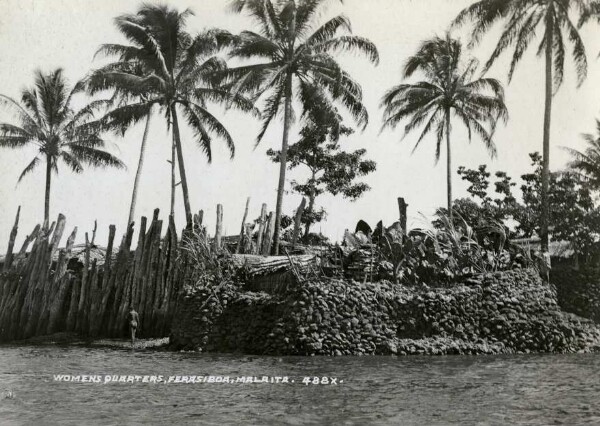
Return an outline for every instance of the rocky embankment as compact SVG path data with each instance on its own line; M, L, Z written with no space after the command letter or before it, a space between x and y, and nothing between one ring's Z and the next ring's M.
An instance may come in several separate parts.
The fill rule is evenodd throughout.
M592 319L600 324L600 268L583 268L576 270L569 268L563 268L561 269L553 270L551 274L551 282L556 286L558 302L563 309L581 316Z
M542 282L535 271L517 270L474 277L451 288L439 288L423 286L410 288L389 283L363 283L334 280L308 281L278 294L244 291L243 287L228 283L216 287L189 289L180 299L170 338L171 347L175 349L286 355L439 354L481 354L544 352L587 352L600 348L600 329L591 321L562 311L557 303L556 291Z

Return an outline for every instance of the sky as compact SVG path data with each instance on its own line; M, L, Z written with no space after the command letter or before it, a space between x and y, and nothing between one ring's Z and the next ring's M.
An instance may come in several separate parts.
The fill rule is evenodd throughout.
M346 150L366 148L368 158L377 162L377 170L363 180L373 188L355 202L325 194L316 201L328 211L327 220L312 229L340 241L345 229L352 229L360 218L374 225L379 219L389 225L398 218L397 197L403 196L409 205L409 227L423 226L425 221L446 199L446 174L444 153L436 166L434 137L426 138L415 152L411 153L418 134L403 136L402 129L381 131L382 112L379 106L380 99L389 88L402 82L401 70L408 57L416 51L422 41L436 35L443 35L451 21L472 0L345 0L343 5L333 2L318 14L317 21L322 22L342 12L351 20L354 34L369 38L379 49L380 63L375 67L365 59L351 55L340 57L345 69L361 84L370 118L368 127L362 132L357 132L342 142ZM74 83L102 62L94 59L94 53L102 43L124 43L112 20L121 13L134 13L142 2L127 0L0 0L0 93L18 99L21 89L32 85L34 70L50 71L62 66L69 81ZM205 210L205 222L210 232L214 232L217 203L224 204L224 233L238 234L247 196L251 198L249 218L259 217L262 202L271 210L275 207L278 165L271 162L264 153L269 148L279 149L281 142L282 122L274 122L258 147L253 143L261 125L256 119L216 108L215 112L229 130L236 144L236 157L231 161L225 147L216 141L213 147L213 161L210 165L195 144L191 131L183 125L182 136L192 210ZM487 74L505 83L509 122L498 129L495 136L498 155L492 160L480 140L476 138L469 144L465 129L458 125L453 128L452 141L454 170L460 166L474 168L485 163L490 171L503 170L515 178L530 170L528 152L541 151L544 96L543 61L535 56L536 46L525 55L512 81L507 83L508 57L503 57ZM107 134L108 149L126 164L126 170L88 168L83 174L74 174L63 167L53 179L51 198L51 218L63 213L67 219L67 231L78 226L78 241L98 223L97 243L104 246L110 223L116 225L119 236L126 224L143 129L141 123L121 137ZM565 84L555 96L551 134L551 169L563 168L569 156L561 147L585 148L580 134L593 132L600 107L600 65L597 58L600 47L597 23L581 30L587 50L589 63L588 79L577 89L573 69L567 64ZM0 149L0 244L6 244L18 205L22 208L17 245L43 217L44 199L44 167L40 168L17 185L18 176L35 155L35 151ZM170 198L170 139L162 115L152 121L137 207L136 216L151 216L154 208L160 208L164 219L168 213ZM234 32L256 28L250 17L229 12L226 0L169 0L168 4L181 10L189 8L196 14L188 19L187 29L193 34L207 28L218 27ZM498 28L494 28L477 49L470 53L485 62L498 38ZM284 199L284 212L291 214L300 202L298 194L288 193ZM185 224L182 196L179 190L176 196L176 222L179 229ZM455 198L466 196L466 186L454 172ZM288 190L290 180L302 178L303 174L295 170L287 174ZM299 126L292 128L290 143L297 141ZM11 117L0 111L0 121L10 121Z

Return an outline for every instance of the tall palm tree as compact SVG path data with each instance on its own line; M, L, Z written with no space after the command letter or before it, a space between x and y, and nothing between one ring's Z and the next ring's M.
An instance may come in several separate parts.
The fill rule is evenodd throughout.
M600 120L596 120L596 134L584 134L583 137L587 144L585 151L579 151L568 147L564 147L565 150L570 153L572 158L568 165L569 169L576 172L589 183L592 188L596 190L600 190Z
M477 62L472 59L463 63L462 56L462 46L460 42L448 36L444 38L436 37L423 43L417 53L408 59L404 69L404 78L409 78L416 72L420 71L426 79L412 84L401 84L394 87L385 94L381 102L384 112L384 123L382 128L395 127L404 120L408 120L405 129L405 135L422 126L422 131L414 147L413 152L428 134L434 133L436 138L436 163L439 159L444 137L446 141L447 161L447 204L449 213L452 217L452 196L451 135L453 117L459 120L467 128L469 141L472 137L472 133L479 135L491 155L495 157L496 149L492 138L498 119L507 120L508 115L504 100L503 88L497 80L488 78L472 79L477 67Z
M212 158L211 144L214 137L225 141L232 158L235 151L233 139L225 127L208 109L208 104L215 103L257 114L258 112L251 102L218 86L218 73L226 69L226 63L215 55L232 41L231 34L221 30L207 30L194 37L185 31L185 19L193 13L188 9L181 13L164 5L145 5L141 7L136 14L119 16L115 21L117 27L131 44L105 44L99 49L99 53L118 57L117 62L106 66L96 72L91 85L91 93L107 89L114 89L136 100L113 108L104 118L105 125L118 129L124 129L147 117L154 105L159 105L164 113L168 125L172 130L174 150L177 156L186 216L189 224L192 216L180 134L179 113L183 113L187 123L194 131L197 142L210 162ZM171 165L175 167L175 157Z
M333 54L342 51L364 53L372 63L378 63L379 58L376 46L367 39L347 34L351 32L350 21L344 16L336 16L313 30L316 12L326 0L234 0L231 5L236 12L248 11L258 24L259 32L244 31L240 34L237 47L232 50L231 56L243 59L258 59L258 63L230 69L227 74L233 91L256 93L256 99L263 103L263 123L257 139L257 145L263 137L269 125L283 106L284 120L276 209L273 251L277 254L279 250L279 238L289 135L294 119L292 104L295 96L299 99L303 115L314 103L326 103L332 110L335 102L343 105L362 128L368 124L368 114L362 103L361 88L335 60Z
M72 96L83 88L78 84L69 89L61 68L46 74L39 71L35 73L34 87L22 91L20 103L6 95L0 95L0 105L12 113L17 121L13 123L0 123L0 147L19 148L30 146L37 146L38 153L22 172L17 182L35 169L44 160L46 165L44 219L48 223L50 210L50 196L52 172L58 172L58 165L60 160L78 174L84 170L84 165L99 167L107 166L124 167L121 161L102 149L106 144L99 135L99 129L92 119L95 111L103 105L103 101L94 101L79 110L74 110L72 104Z
M452 25L458 26L473 20L472 44L476 44L494 23L498 21L505 22L499 41L486 65L486 71L504 51L514 46L509 75L510 82L517 65L536 36L540 35L541 41L538 48L538 55L545 55L545 105L543 135L543 157L542 180L542 210L540 220L540 227L542 250L547 252L548 242L549 204L548 200L550 139L552 104L553 95L563 82L567 43L572 45L571 53L578 80L578 87L584 80L587 73L587 60L584 45L577 28L577 24L571 18L578 14L580 19L587 14L590 5L597 2L589 0L480 0L460 12Z
M144 73L143 63L124 60L121 62L115 62L93 71L83 82L87 90L90 94L107 89L106 74L115 72L130 73L143 77ZM140 153L134 181L127 225L128 226L134 221L136 204L139 184L143 167L146 147L152 115L152 106L147 112L142 140L141 142ZM141 93L137 91L132 92L125 86L115 84L113 87L114 93L110 102L110 106L114 107L116 105L121 107L133 103L140 102L145 103L147 100L148 93ZM128 129L128 126L118 126L112 121L107 122L106 117L103 121L109 129L118 132L123 136ZM172 195L171 210L172 215L174 200Z

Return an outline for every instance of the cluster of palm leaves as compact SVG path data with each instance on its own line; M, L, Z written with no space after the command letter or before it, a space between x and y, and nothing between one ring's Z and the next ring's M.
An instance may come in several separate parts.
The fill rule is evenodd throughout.
M130 44L108 44L101 46L97 54L111 57L114 61L94 71L79 85L92 95L109 91L112 96L104 103L111 109L97 122L96 131L124 132L139 121L146 120L146 125L128 222L133 221L138 182L142 167L149 122L153 111L160 110L172 132L172 177L171 214L173 210L175 186L175 164L178 164L186 216L192 218L180 133L180 115L194 131L198 143L210 162L212 139L222 139L234 156L234 142L226 128L209 110L208 105L215 103L259 115L256 105L261 103L263 127L256 141L261 140L270 124L283 108L284 112L284 125L275 228L280 227L288 141L290 129L295 118L292 109L293 98L299 97L303 115L317 104L322 112L334 110L336 102L343 105L360 126L367 126L368 114L362 103L361 88L334 59L335 52L344 51L362 51L373 63L378 61L377 49L370 41L350 34L350 23L345 16L335 17L316 29L312 27L315 14L325 0L239 0L231 3L236 12L249 12L260 28L259 32L245 31L236 36L221 30L208 30L194 36L185 31L185 20L192 13L188 10L181 13L166 6L143 5L136 14L119 16L114 22ZM216 55L226 49L230 57L255 60L252 65L229 68L224 59ZM276 228L274 246L277 252L279 233Z
M418 52L407 61L404 71L404 77L409 78L419 70L427 79L413 84L401 84L390 89L381 101L384 111L384 127L394 127L404 120L409 120L405 127L406 134L422 126L421 133L414 148L418 147L420 143L428 134L433 133L436 139L436 161L440 156L442 144L446 138L447 162L447 195L448 209L452 217L451 142L452 117L456 118L467 127L469 141L474 133L480 136L492 156L497 153L492 137L498 120L507 120L508 114L504 101L504 90L497 80L489 78L473 78L477 68L477 60L463 61L462 44L448 35L444 38L434 38L423 43Z
M44 219L47 224L49 218L51 178L53 172L57 172L59 163L64 163L75 172L81 173L85 165L123 167L122 162L104 150L105 142L101 137L99 126L90 120L94 115L95 110L104 102L96 101L79 110L74 110L72 104L73 98L82 88L80 84L72 88L68 87L61 68L47 74L36 72L34 87L22 90L21 102L4 95L0 95L0 105L10 111L16 119L16 123L0 123L0 147L18 148L33 145L38 149L36 155L19 176L19 180L36 169L40 164L45 163L46 173L44 213Z
M212 158L211 143L215 137L224 141L233 157L235 151L233 139L227 129L209 110L209 103L218 103L256 114L257 110L249 100L219 86L219 76L227 67L225 61L215 55L234 42L234 37L224 30L207 30L193 37L185 31L185 19L192 13L188 10L181 13L165 6L144 6L134 15L119 16L115 21L118 28L131 44L104 44L97 52L118 59L93 72L86 81L88 90L92 94L106 90L113 90L115 107L103 119L106 128L123 132L141 119L149 120L154 105L161 110L173 134L172 149L172 182L171 213L173 213L175 182L174 166L178 164L186 216L189 222L192 216L180 133L179 114L183 115L188 125L194 130L197 142L210 162ZM128 220L133 221L133 211Z
M362 92L360 87L335 59L334 54L339 51L354 51L364 54L372 63L378 63L379 58L376 46L367 39L349 34L351 30L350 21L344 16L334 17L317 28L313 28L314 17L319 7L325 0L282 1L270 0L236 0L231 4L237 12L248 11L259 27L259 32L245 31L240 34L238 43L231 53L235 58L256 59L258 63L246 66L241 66L228 70L226 80L234 93L243 92L257 95L264 104L261 130L257 138L257 144L262 139L269 125L283 107L284 123L280 161L280 171L275 214L274 252L278 254L289 135L293 120L293 102L295 97L299 98L303 116L317 106L321 114L334 114L336 103L344 107L358 124L364 128L368 122L368 114L362 102Z
M14 113L17 124L0 124L0 146L15 148L31 144L39 146L39 153L22 173L21 178L42 162L47 162L45 215L48 219L51 175L61 160L77 173L85 166L124 166L121 162L105 150L102 134L108 131L124 134L132 125L145 120L146 125L136 174L128 223L133 221L137 192L150 120L161 114L171 132L171 211L173 215L176 186L180 183L188 223L192 217L180 129L182 119L193 130L197 144L210 162L213 140L224 141L233 158L236 146L227 128L210 110L214 103L260 117L263 125L255 141L258 145L277 116L283 114L283 128L275 219L274 252L278 253L288 146L293 122L311 115L333 115L339 106L346 110L360 129L367 125L369 117L362 100L362 88L337 61L337 53L357 52L376 65L379 60L377 49L369 40L352 34L349 19L342 14L316 26L318 9L329 0L234 0L229 3L235 12L249 14L258 29L234 35L224 30L210 29L193 36L186 29L186 20L192 13L188 10L181 12L164 5L142 5L136 13L119 16L114 22L128 44L105 44L96 52L112 61L92 72L69 92L61 70L36 75L35 88L23 91L21 103L2 95L0 103ZM514 47L509 73L509 80L528 47L539 37L538 53L546 58L546 91L543 148L543 168L541 233L543 249L548 249L548 174L552 96L563 82L567 48L569 44L580 85L587 73L586 51L578 30L581 25L600 16L600 2L591 0L479 0L461 12L452 23L451 29L472 23L470 47L475 46L495 23L502 22L504 27L496 48L478 76L478 62L468 54L459 40L448 35L425 41L404 67L403 78L408 79L418 74L423 78L415 83L404 83L391 88L380 101L384 112L383 128L395 127L405 120L405 134L420 129L415 149L430 133L436 142L436 160L440 158L444 141L447 159L448 211L452 216L451 137L453 125L458 123L466 127L469 139L475 135L481 139L492 156L496 153L494 134L497 124L508 117L502 86L497 80L483 76L505 50ZM71 110L72 95L84 90L90 95L109 94L108 99L94 101L80 111ZM228 67L225 56L238 59L242 65Z
M567 48L571 44L571 54L579 86L585 80L587 73L587 58L584 44L579 32L580 27L593 18L599 19L600 2L593 0L480 0L463 10L452 23L458 27L468 22L473 22L471 45L477 44L494 23L504 22L502 33L496 47L485 66L486 71L509 48L514 47L509 74L510 81L518 64L527 50L536 38L540 38L537 51L538 56L544 56L545 64L545 104L543 138L542 207L540 222L540 234L543 252L548 250L549 207L548 196L550 177L549 165L552 106L553 96L563 83Z

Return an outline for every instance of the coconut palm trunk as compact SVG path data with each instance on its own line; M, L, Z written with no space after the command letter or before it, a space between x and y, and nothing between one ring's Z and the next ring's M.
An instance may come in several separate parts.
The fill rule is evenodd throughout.
M448 212L451 223L452 223L453 212L452 207L452 174L451 151L451 135L450 116L450 112L451 111L447 110L445 115L446 127L446 137L447 159L447 204Z
M273 254L278 255L279 253L279 240L281 220L283 195L285 184L285 178L287 163L287 156L289 135L289 131L292 124L292 75L291 73L286 77L285 88L284 126L283 132L282 147L280 157L280 168L276 206L276 211L274 235L274 243Z
M134 220L135 210L138 190L141 173L143 168L146 146L147 139L149 131L149 127L151 119L151 111L147 117L144 131L140 151L140 155L137 168L135 177L129 214L128 221L129 226Z
M549 201L548 197L549 187L549 165L550 143L550 135L553 88L553 64L552 55L553 37L553 29L554 23L553 18L553 14L550 10L547 15L546 36L545 63L545 108L544 119L543 142L542 182L541 193L541 206L540 229L541 246L542 252L548 252L549 238L548 232L549 224Z
M176 176L175 166L176 164L176 152L174 136L171 145L171 158L170 162L171 168L171 184L170 207L170 215L174 217L175 201Z
M191 209L189 199L189 195L183 155L179 130L177 114L176 110L174 105L171 112L172 113L173 127L173 132L178 165L179 167L179 171L182 188L183 196L186 218L186 222L188 225L191 223L192 217Z
M50 155L46 155L46 176L45 195L44 218L45 223L49 224L50 199L51 182L52 166L52 159Z

